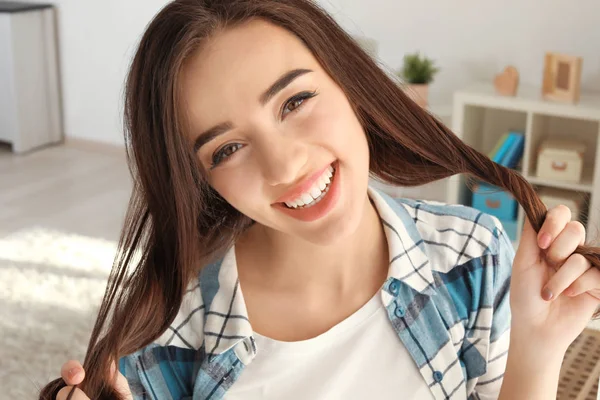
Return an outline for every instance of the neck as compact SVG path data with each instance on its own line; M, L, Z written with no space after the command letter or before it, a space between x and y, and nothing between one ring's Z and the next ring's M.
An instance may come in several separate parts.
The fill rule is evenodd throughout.
M378 290L387 276L388 250L383 228L376 210L366 195L362 215L358 226L350 236L326 246L319 245L257 225L236 245L238 254L242 255L240 274L240 281L260 282L270 289L280 290L312 296L318 293L341 298L358 290L363 293L370 292L371 296ZM244 263L248 268L243 268Z

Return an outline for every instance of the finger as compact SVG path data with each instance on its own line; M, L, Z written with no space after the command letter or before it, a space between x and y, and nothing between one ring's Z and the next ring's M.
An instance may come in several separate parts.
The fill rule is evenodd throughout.
M91 400L82 390L78 388L74 388L73 386L65 386L59 391L57 395L56 400ZM69 393L70 395L72 391L72 395L69 399Z
M591 267L591 263L583 256L579 254L572 254L564 263L560 269L555 273L542 290L542 297L546 300L551 300L555 299L588 271Z
M596 268L590 268L581 276L577 280L571 284L565 292L569 296L577 296L585 292L590 291L596 289L600 289L600 271Z
M569 208L563 205L560 205L553 208L548 211L544 222L537 236L538 244L540 248L544 249L548 248L571 219L571 212Z
M554 265L559 266L574 252L577 247L585 242L585 233L586 235L585 227L578 221L570 221L565 225L563 230L558 235L547 250L546 255L547 261Z
M529 218L525 218L521 236L516 254L513 268L524 267L531 265L537 262L539 258L539 249L536 237L536 233L528 219Z
M82 382L85 376L85 372L83 368L79 362L75 360L71 360L62 365L61 371L61 376L67 385L76 385Z

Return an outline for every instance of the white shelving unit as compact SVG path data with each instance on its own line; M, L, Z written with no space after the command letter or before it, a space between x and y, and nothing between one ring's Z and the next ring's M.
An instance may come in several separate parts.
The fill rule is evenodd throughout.
M586 199L583 210L587 215L586 221L588 228L595 232L600 222L600 115L600 96L582 96L579 103L575 105L542 100L541 89L520 85L517 97L507 97L496 94L492 84L478 84L455 93L453 102L452 129L461 139L478 150L487 154L506 130L518 130L525 133L525 149L520 171L525 178L537 188L546 187L557 188L577 192ZM548 137L555 138L566 138L580 141L586 144L582 180L578 183L572 183L543 179L536 176L537 150L542 141ZM463 177L456 176L451 178L448 187L446 202L452 203L470 204L471 192L465 185ZM525 218L523 210L519 207L518 220L518 233Z

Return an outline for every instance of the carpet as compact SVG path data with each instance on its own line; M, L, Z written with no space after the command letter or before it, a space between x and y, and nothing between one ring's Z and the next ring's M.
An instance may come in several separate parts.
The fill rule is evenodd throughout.
M116 243L101 239L92 238L38 227L19 231L0 239L0 386L2 390L1 398L14 399L35 399L41 387L51 380L59 377L61 365L69 359L77 359L82 362L95 318L106 284L116 250Z

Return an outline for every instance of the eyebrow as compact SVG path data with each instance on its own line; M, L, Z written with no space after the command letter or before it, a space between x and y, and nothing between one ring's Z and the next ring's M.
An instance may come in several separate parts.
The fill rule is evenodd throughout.
M195 139L194 144L194 154L205 144L209 142L215 138L223 134L234 127L230 122L226 122L217 125L209 129L201 134Z
M284 74L279 78L260 96L259 101L263 106L277 94L298 77L314 71L307 69L294 69ZM233 124L229 122L225 122L217 125L200 134L194 141L194 154L205 144L233 128Z

